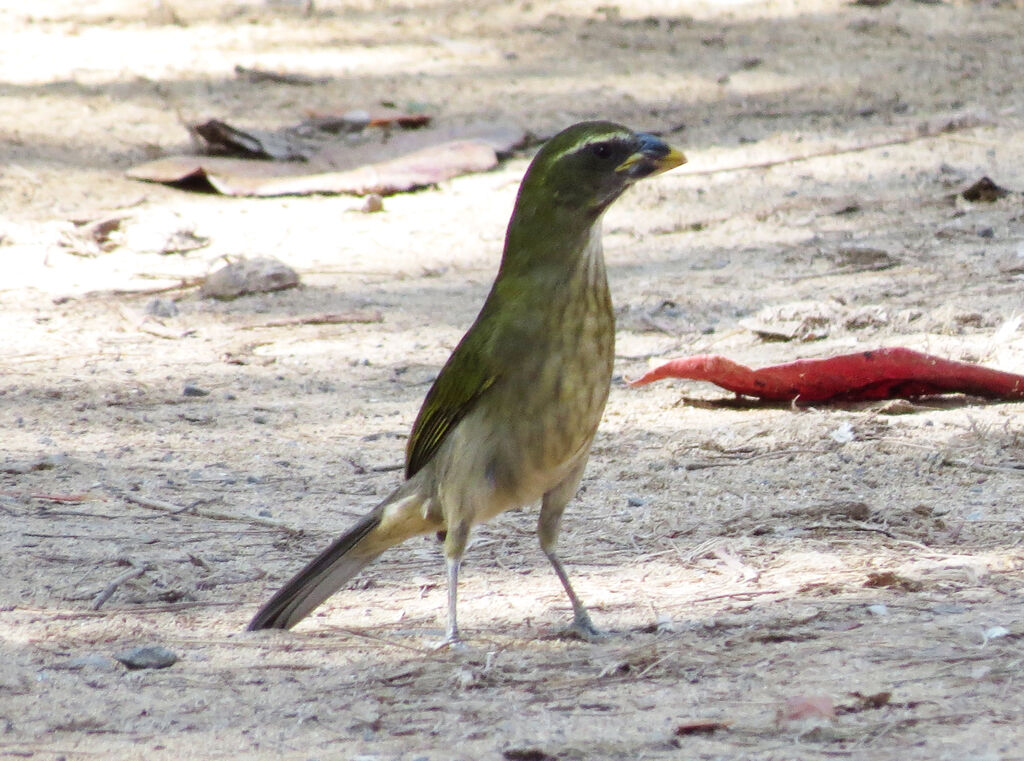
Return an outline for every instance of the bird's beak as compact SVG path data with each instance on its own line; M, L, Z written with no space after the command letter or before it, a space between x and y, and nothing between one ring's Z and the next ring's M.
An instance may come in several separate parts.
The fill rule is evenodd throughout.
M681 151L672 147L656 136L646 133L637 133L637 137L640 143L640 147L616 168L616 172L625 175L634 180L659 174L684 164L687 160Z

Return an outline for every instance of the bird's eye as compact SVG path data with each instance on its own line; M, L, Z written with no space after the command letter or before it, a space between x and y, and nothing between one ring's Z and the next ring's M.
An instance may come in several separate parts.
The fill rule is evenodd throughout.
M612 146L606 142L599 142L589 145L591 153L601 159L608 159L612 154Z

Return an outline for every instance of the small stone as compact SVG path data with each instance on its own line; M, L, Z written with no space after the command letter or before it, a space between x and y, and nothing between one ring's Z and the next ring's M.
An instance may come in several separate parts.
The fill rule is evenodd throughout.
M884 604L873 604L867 606L867 611L872 615L879 617L883 617L888 615L888 607Z
M353 109L346 112L342 117L345 121L353 126L352 131L360 131L371 123L372 117L368 111L361 109Z
M158 646L143 646L115 653L114 658L130 669L134 670L141 669L160 669L172 666L178 659L177 655L166 648Z
M201 286L200 292L203 297L222 299L232 299L244 294L276 291L298 286L300 281L298 274L294 269L277 260L269 258L255 258L250 260L241 260L230 264L208 275Z
M883 404L878 410L878 414L889 415L896 415L911 414L917 411L918 407L908 400L904 399L893 399Z
M188 397L204 397L209 395L211 392L193 384L186 384L183 388L182 395Z
M829 434L833 440L842 445L849 443L857 439L850 421L843 421L836 429Z
M361 210L364 213L375 213L383 210L383 199L381 195L374 193L367 195Z
M666 615L659 615L656 620L655 625L656 631L660 633L668 632L669 633L673 633L678 631L678 627L671 617Z
M163 298L153 298L145 305L145 313L151 316L163 318L169 318L177 316L180 311L175 301L171 299Z
M627 504L631 507L639 507L644 506L647 502L647 500L639 497L632 496L627 498Z

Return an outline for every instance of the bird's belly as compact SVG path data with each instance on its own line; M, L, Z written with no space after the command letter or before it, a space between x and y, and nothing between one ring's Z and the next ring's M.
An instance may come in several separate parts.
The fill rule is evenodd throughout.
M576 442L575 449L567 450L565 436L540 436L532 439L532 447L524 444L519 435L495 434L495 427L487 425L487 434L479 430L481 422L468 415L449 437L435 462L439 469L435 482L436 497L446 526L463 519L472 525L489 520L501 512L534 503L565 479L573 468L589 452L590 438ZM533 447L545 451L547 456L539 459Z
M448 524L454 519L468 519L471 524L485 521L508 509L531 504L561 483L588 453L607 399L612 368L613 332L594 326L594 332L611 339L591 340L591 336L577 334L564 345L547 347L547 362L524 362L509 372L450 433L434 461L437 468L435 482L437 501ZM589 348L586 352L578 349L581 344Z

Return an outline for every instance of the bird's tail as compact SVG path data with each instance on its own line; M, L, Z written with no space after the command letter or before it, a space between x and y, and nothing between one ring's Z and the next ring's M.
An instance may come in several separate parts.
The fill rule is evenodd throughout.
M249 631L274 628L290 629L381 554L386 549L416 535L439 530L439 521L423 509L424 501L412 487L411 481L406 483L341 536L282 587L257 613L247 627Z

